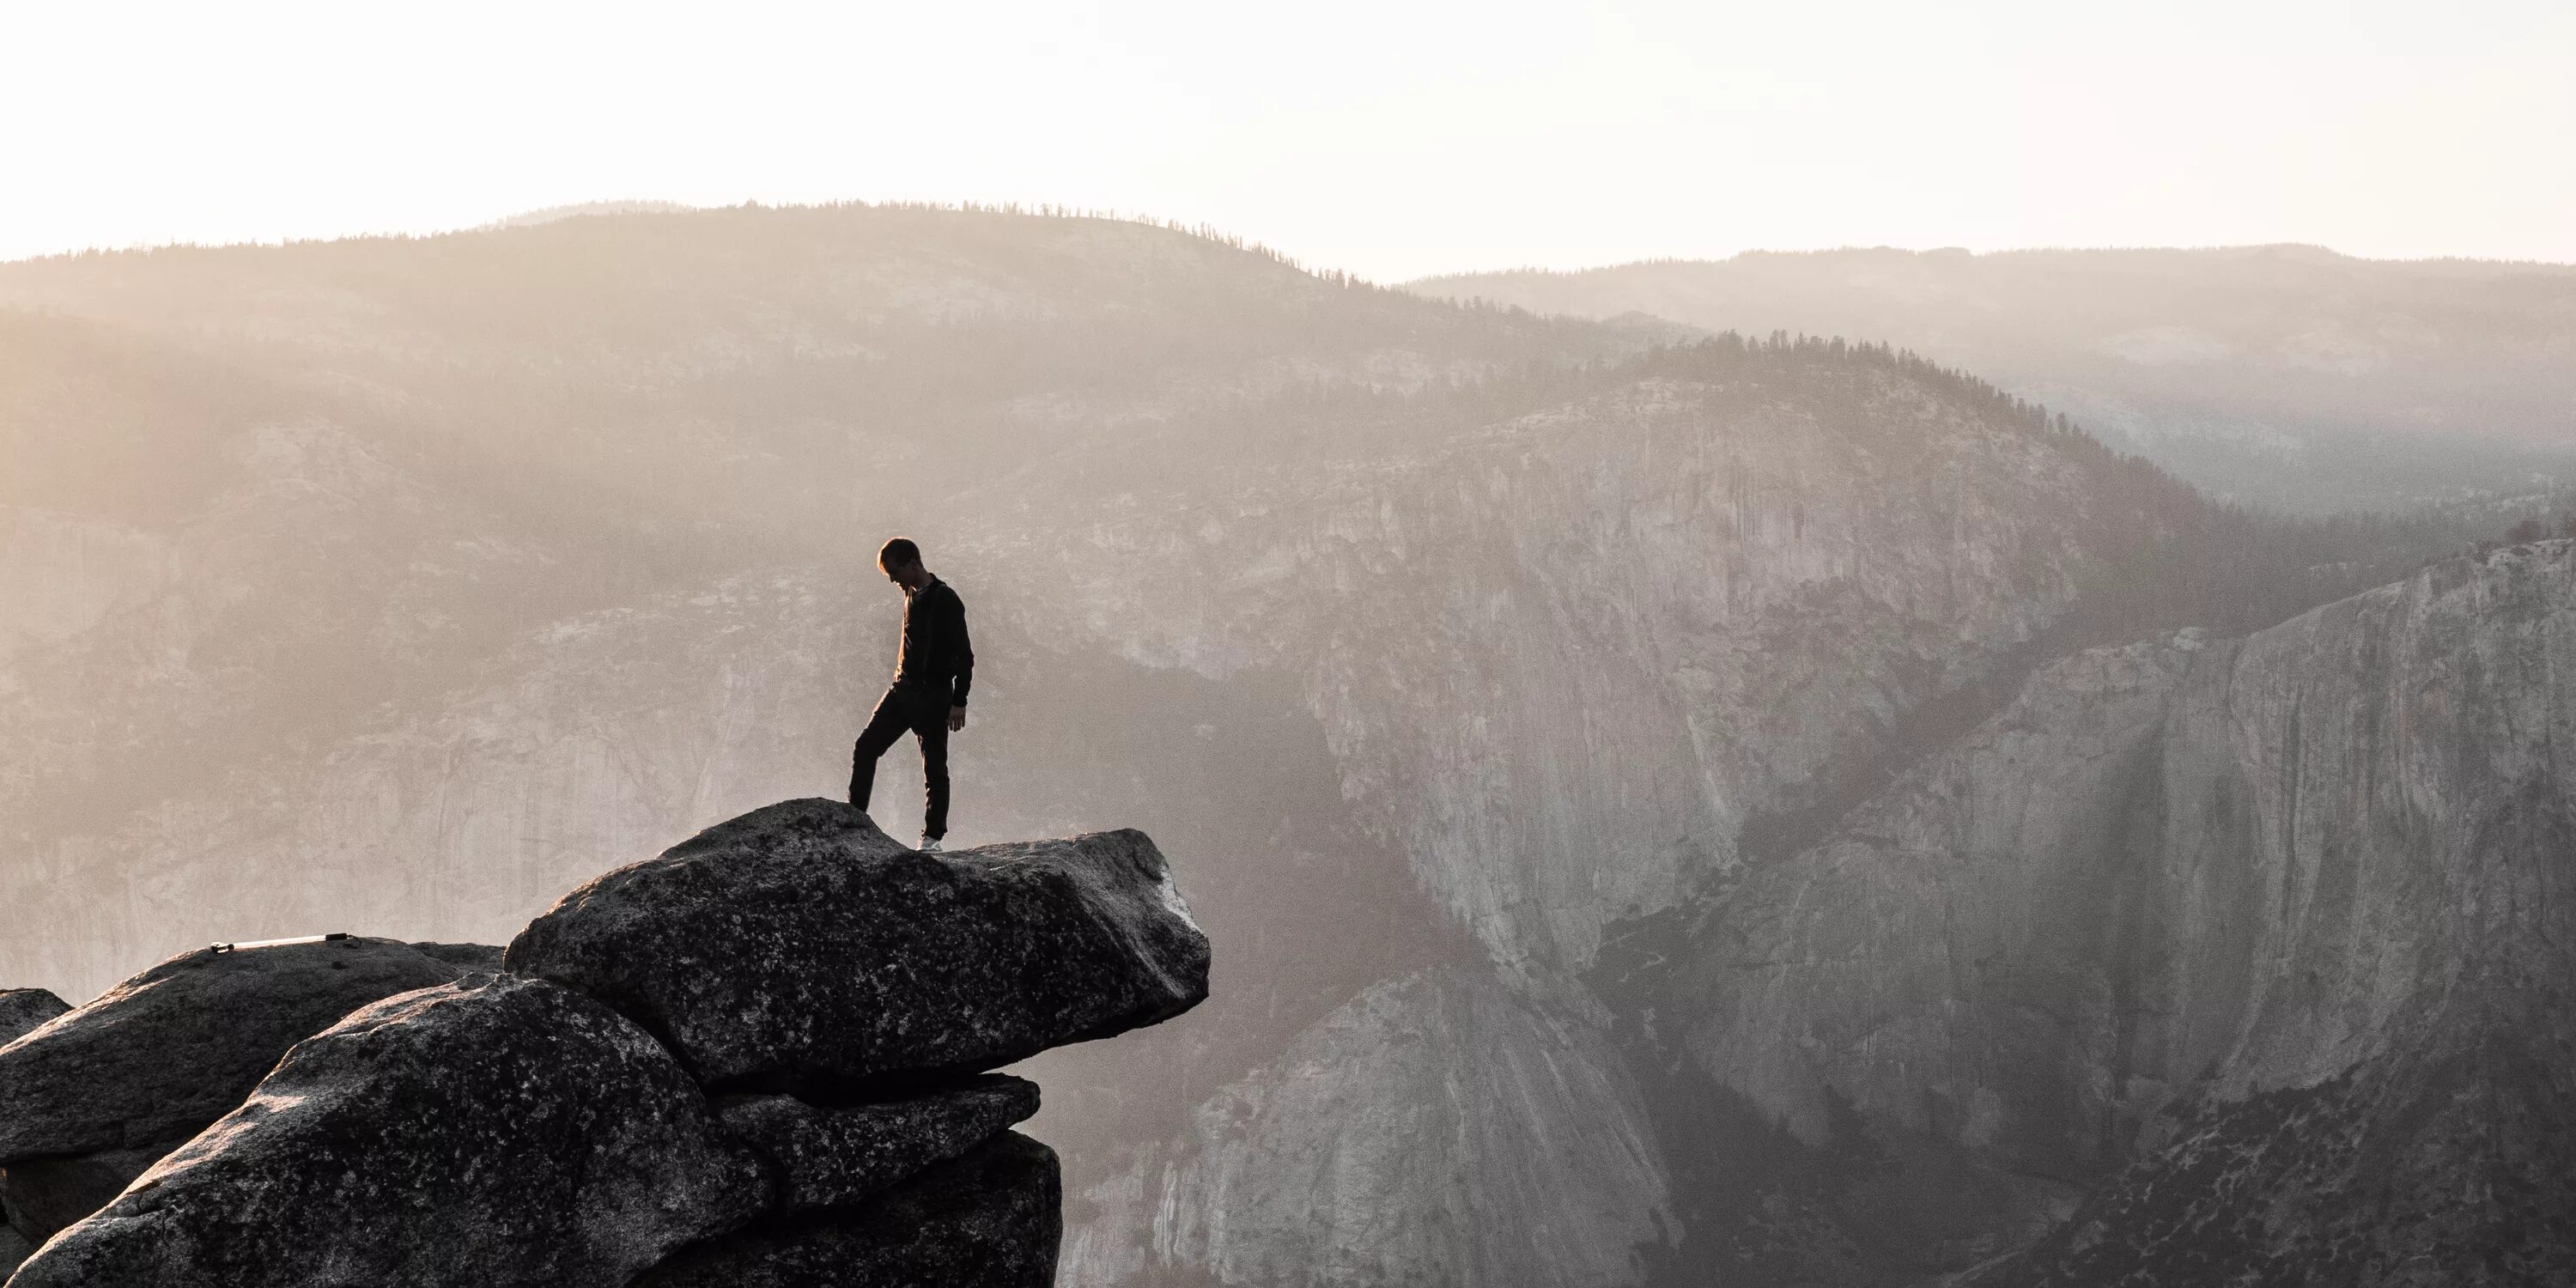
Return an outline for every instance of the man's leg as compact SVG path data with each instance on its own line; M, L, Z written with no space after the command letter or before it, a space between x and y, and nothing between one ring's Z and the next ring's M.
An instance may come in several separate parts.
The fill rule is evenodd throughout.
M865 812L869 807L877 761L906 731L908 723L901 700L890 691L877 705L868 724L855 742L848 799L852 805Z
M947 753L949 732L946 702L933 697L913 727L923 755L926 795L923 831L926 838L937 839L946 836L950 796L950 782Z

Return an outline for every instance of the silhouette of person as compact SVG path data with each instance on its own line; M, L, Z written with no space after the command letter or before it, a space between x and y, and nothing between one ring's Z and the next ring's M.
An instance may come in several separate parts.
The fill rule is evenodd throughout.
M921 850L938 850L946 833L950 796L947 750L949 733L964 729L973 660L962 601L953 589L925 569L916 543L900 536L884 543L876 564L907 596L896 674L854 747L849 802L863 811L869 807L877 761L906 731L915 735L924 759L926 798Z

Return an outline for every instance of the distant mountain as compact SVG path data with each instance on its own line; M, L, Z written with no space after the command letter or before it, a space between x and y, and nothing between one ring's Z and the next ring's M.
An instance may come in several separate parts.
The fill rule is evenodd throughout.
M2204 250L1905 251L1885 249L1743 254L1725 261L1657 261L1575 272L1513 271L1423 279L1409 288L1440 298L1479 298L1543 313L1612 318L1633 313L1756 336L1778 331L1885 341L1967 369L2067 413L2112 444L2142 453L2220 497L2302 512L2377 509L2548 490L2576 478L2576 266L2521 263L2359 260L2308 246Z
M651 200L613 200L569 204L540 208L511 215L482 226L486 229L530 227L581 216L680 213L694 208L680 203Z
M1067 1155L1067 1283L1700 1283L1715 1256L1782 1282L1911 1283L2021 1251L2041 1274L2068 1213L2104 1195L2187 1070L2128 1088L2107 1126L2029 1128L2108 1068L2095 984L2036 956L1991 991L1948 995L1926 963L1939 893L1909 887L1894 908L1847 871L1987 859L1880 853L1879 817L2013 818L2016 785L2111 782L2081 821L2136 839L2151 783L2096 755L2134 712L2074 705L2070 733L2021 761L1976 750L2064 712L2044 701L2066 656L2197 626L2231 640L2419 569L2466 535L2433 520L2290 523L2235 512L1977 378L1871 343L1724 338L1443 302L1302 271L1258 250L1125 222L847 206L642 214L428 238L80 256L0 266L0 587L32 608L0 623L0 983L80 996L186 945L327 930L498 942L559 891L754 805L841 790L850 740L890 666L898 599L867 562L886 534L910 532L970 605L980 667L958 766L958 843L1133 825L1157 838L1217 947L1211 1002L1146 1034L1043 1056L1049 1104L1031 1129ZM2066 1070L1989 1089L1933 1059L1989 1031L1953 1013L2029 1004L2083 1021L2020 1027L2001 1058ZM2065 942L2107 841L2073 853L2032 845L2058 899L1996 909L1992 934ZM2460 627L2403 673L2410 692L2552 644ZM2279 643L2247 677L2268 713L2308 678ZM895 756L878 814L902 834L919 787ZM2283 769L2267 743L2200 736L2174 745L2255 757L2251 782ZM1964 756L1990 809L1922 785ZM2254 849L2220 855L2238 881L2275 880L2280 865ZM1893 1204L1890 1187L1929 1183L1955 1206ZM2437 797L2476 776L2407 779Z

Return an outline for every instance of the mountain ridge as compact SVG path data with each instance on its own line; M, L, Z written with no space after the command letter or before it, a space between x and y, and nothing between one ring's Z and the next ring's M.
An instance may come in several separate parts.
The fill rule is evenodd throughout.
M1515 271L1422 279L1407 288L1442 298L1478 298L1544 313L1607 317L1636 312L1706 329L1868 336L1976 371L2020 395L2056 405L2125 449L2144 453L2215 495L2297 512L2387 508L2547 490L2571 474L2570 353L2576 351L2576 268L2555 264L2362 260L2300 246L2197 249L2025 250L1980 254L1873 249L1748 253L1731 259L1650 261L1573 272Z

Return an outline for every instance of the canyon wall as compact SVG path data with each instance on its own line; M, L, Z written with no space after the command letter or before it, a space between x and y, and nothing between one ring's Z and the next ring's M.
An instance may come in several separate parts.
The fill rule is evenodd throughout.
M2529 1219L2569 1189L2561 1160L2576 1143L2565 1023L2576 982L2576 873L2565 827L2576 765L2560 757L2576 715L2576 555L2560 542L2434 565L2409 581L2335 603L2241 641L2209 643L2198 633L2071 657L2036 676L2011 708L1848 818L1825 844L1748 876L1720 898L1659 1000L1689 1025L1679 1045L1709 1078L1819 1150L1834 1146L1839 1112L1884 1133L1932 1141L1981 1173L2104 1186L2054 1244L1994 1272L1997 1282L2099 1282L2132 1269L2188 1281L2304 1258L2300 1274L2411 1284L2460 1273L2462 1248L2491 1247L2522 1271L2575 1264L2563 1221Z

